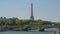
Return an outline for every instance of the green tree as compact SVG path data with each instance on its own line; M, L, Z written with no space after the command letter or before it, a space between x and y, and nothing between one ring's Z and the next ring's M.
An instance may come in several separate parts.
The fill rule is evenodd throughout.
M22 25L22 20L16 19L16 25Z
M10 26L15 25L16 25L16 18L11 18L7 21L6 25L12 25Z

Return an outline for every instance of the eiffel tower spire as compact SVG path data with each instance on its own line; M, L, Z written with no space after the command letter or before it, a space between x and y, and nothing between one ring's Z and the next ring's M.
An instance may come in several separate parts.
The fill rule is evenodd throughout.
M31 20L34 20L33 11L33 3L31 3L31 18L30 16Z

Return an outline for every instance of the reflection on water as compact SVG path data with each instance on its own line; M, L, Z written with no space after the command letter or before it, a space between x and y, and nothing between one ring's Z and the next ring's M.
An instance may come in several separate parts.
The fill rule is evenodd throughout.
M8 32L0 32L0 34L52 34L52 32L30 32L18 31L10 31Z
M51 31L52 32L59 31L59 29L57 28L48 28L44 30L47 31Z
M57 31L59 29L53 28L48 28L48 30L47 28L45 32L44 32L32 31L34 32L30 31L12 31L0 32L0 34L54 34L54 33L50 31Z

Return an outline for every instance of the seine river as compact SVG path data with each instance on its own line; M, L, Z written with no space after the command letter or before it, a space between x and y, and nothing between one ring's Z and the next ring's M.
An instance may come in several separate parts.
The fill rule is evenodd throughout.
M47 28L45 32L44 32L32 31L34 32L30 31L26 32L27 31L12 31L0 32L0 34L53 34L54 31L58 31L58 29L54 28L49 28L48 30Z

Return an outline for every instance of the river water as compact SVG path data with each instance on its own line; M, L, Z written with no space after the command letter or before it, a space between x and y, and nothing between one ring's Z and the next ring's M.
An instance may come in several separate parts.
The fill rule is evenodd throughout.
M53 34L53 32L59 30L55 28L49 28L48 30L47 28L45 32L44 32L32 31L12 31L0 32L0 34Z
M20 31L22 32L16 31L10 31L8 32L0 32L0 34L52 34L52 32L26 32Z

